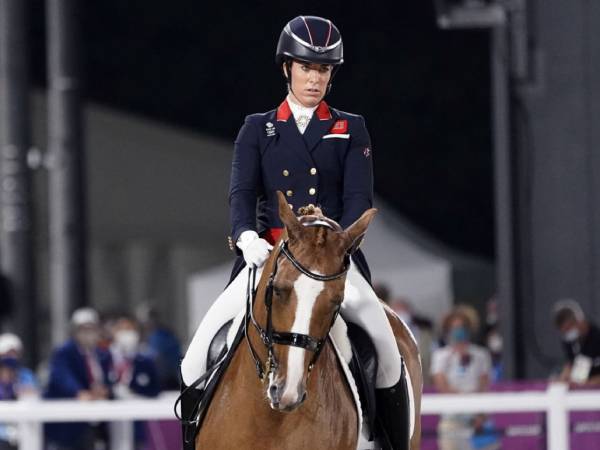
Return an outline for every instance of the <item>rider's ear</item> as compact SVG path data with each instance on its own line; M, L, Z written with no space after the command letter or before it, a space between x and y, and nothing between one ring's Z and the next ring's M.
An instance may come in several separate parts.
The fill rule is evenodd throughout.
M277 194L279 206L279 216L281 220L286 227L289 239L292 240L299 238L304 229L291 209L284 195L281 191L277 191Z
M377 211L375 208L370 208L362 214L362 216L342 232L344 233L343 243L345 251L350 254L354 253L360 245L370 223Z

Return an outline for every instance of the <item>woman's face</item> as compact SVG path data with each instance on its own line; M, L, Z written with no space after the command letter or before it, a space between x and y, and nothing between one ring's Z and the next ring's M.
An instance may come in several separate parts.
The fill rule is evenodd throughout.
M293 61L291 67L291 86L292 94L299 103L306 107L314 107L318 105L325 95L332 73L332 65L326 64L318 64ZM287 73L287 69L284 63L284 69Z
M448 340L450 344L458 345L468 343L470 336L469 329L467 325L464 320L460 317L454 317L450 323L448 335Z

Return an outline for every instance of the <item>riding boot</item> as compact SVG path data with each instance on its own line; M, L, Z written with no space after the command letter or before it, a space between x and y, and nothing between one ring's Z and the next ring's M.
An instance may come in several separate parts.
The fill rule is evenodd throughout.
M383 450L408 450L410 439L410 407L406 379L403 371L400 381L392 387L381 389L376 389L376 405L378 428L381 443Z
M187 386L181 381L181 401L180 405L181 409L182 426L182 434L183 450L195 450L195 440L197 428L195 424L185 422L195 420L197 415L198 406L202 397L203 391L198 389L187 389Z

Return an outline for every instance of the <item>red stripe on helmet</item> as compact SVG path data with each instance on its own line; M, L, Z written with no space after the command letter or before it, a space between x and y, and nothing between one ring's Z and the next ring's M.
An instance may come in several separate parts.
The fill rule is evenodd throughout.
M314 44L310 30L310 29L304 17L305 16L301 16L302 19L307 29L309 36L311 44L311 45L315 45Z
M332 27L332 22L329 20L328 19L329 27L327 39L325 45L325 47L327 47L329 43L331 35Z

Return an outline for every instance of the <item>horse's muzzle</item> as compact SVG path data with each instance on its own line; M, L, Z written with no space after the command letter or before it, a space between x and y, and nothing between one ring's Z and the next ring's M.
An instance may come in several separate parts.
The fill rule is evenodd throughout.
M296 394L291 396L289 392L284 391L284 385L274 382L269 385L268 392L268 397L270 401L271 409L282 412L289 412L293 411L301 405L305 401L307 394L304 388L298 390Z

